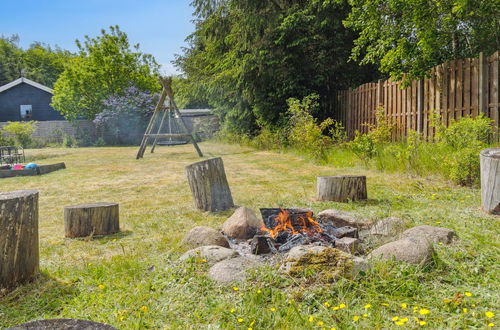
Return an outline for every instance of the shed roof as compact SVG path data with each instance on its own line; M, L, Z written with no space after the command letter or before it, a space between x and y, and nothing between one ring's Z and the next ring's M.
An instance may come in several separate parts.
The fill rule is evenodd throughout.
M42 90L47 92L51 94L53 94L53 90L52 89L48 87L23 77L20 78L15 80L2 86L0 86L0 93L22 83L25 83Z

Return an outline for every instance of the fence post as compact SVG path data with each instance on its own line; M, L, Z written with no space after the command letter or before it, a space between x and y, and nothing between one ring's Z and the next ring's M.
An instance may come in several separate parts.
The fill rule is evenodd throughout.
M484 53L480 51L479 58L479 112L488 115L488 91L489 93L488 86L488 60Z
M383 96L383 83L381 79L378 80L377 91L377 107L379 107L383 106L383 101L384 103Z
M423 133L423 121L424 101L424 79L420 79L418 82L417 89L417 132L421 134Z

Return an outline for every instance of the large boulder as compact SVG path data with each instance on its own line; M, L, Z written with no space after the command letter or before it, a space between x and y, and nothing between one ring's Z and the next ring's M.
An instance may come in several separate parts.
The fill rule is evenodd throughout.
M441 227L437 227L426 225L421 225L409 229L405 231L401 234L401 238L416 239L420 239L427 240L432 243L440 243L449 244L458 238L454 231L446 228Z
M362 229L370 227L374 221L370 219L366 219L358 217L354 215L344 211L333 209L328 209L318 213L317 218L324 222L330 222L334 224L334 226L339 227L350 226L358 229Z
M367 256L370 258L387 260L392 259L396 261L407 262L407 263L421 265L429 263L432 259L433 247L427 240L423 239L408 238L406 239L402 239L385 244L374 250Z
M293 276L302 277L314 276L317 281L322 282L333 282L342 276L351 278L357 275L360 271L364 271L369 268L369 264L362 258L357 257L334 248L319 246L309 246L298 246L293 248L286 254L284 262L279 270Z
M243 239L247 239L252 237L256 234L257 230L264 226L264 224L261 219L259 219L251 209L244 207L240 207L235 211L231 217L226 220L222 227L222 232L229 237L234 238Z
M194 248L194 247L214 245L225 247L229 247L229 243L227 239L218 231L212 228L207 227L203 226L199 226L192 228L184 238L182 242L186 245Z
M214 264L209 270L208 275L211 279L220 283L228 283L238 281L242 281L246 280L247 276L247 270L253 267L258 266L259 263L251 259L243 257L239 257L235 258L227 259Z
M212 245L210 246L201 246L194 249L188 251L182 255L179 259L181 261L185 261L191 258L195 258L204 259L207 263L211 265L223 260L239 256L239 253L231 249L220 246Z

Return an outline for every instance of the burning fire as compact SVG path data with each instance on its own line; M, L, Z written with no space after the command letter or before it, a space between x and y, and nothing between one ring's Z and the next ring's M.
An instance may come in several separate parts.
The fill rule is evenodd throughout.
M274 228L268 228L264 225L261 230L269 233L272 238L276 238L280 232L286 231L292 235L303 233L314 233L323 232L322 228L320 227L319 223L314 220L312 212L308 212L303 216L299 216L294 220L290 215L287 210L282 210L274 219L277 224L276 224Z

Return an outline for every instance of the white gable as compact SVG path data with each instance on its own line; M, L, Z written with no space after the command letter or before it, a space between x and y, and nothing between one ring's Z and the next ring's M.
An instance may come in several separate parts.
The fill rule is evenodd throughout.
M51 94L53 94L53 90L52 89L48 87L28 79L23 77L20 78L2 86L0 86L0 93L22 83L25 83L42 90L47 92Z

